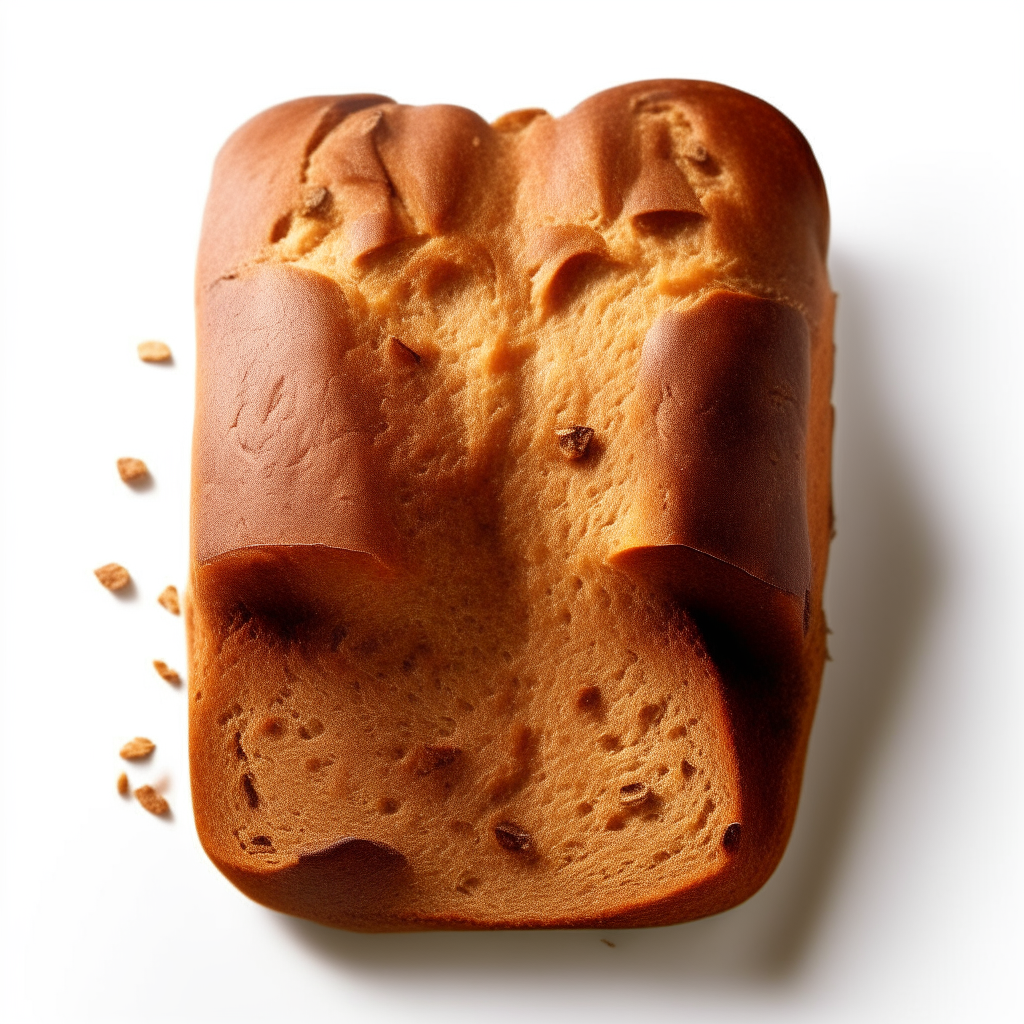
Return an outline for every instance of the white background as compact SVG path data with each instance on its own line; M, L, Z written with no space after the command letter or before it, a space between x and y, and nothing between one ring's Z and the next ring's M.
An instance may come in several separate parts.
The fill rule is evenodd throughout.
M10 1021L575 1021L997 1021L1022 1019L1022 873L1021 450L1024 23L1021 4L567 3L178 3L5 3L0 47L2 405L2 705L0 709L0 1009ZM831 268L839 302L835 486L838 522L826 597L834 634L795 833L780 870L749 903L714 919L668 929L610 933L355 936L288 919L249 903L214 870L196 842L188 799L184 696L154 675L154 656L184 669L182 625L154 602L165 583L185 583L193 340L191 278L204 194L216 148L237 125L266 106L304 94L379 91L411 103L462 103L489 117L533 105L561 114L595 90L658 76L716 79L759 95L785 111L809 138L826 176L833 212ZM134 783L159 782L173 806L173 821L158 820L114 794L120 744L139 733L159 743L153 765L130 770ZM99 587L91 569L113 559L132 569L137 590L122 600ZM124 454L147 459L156 485L137 494L118 481L113 460ZM134 356L136 342L152 336L173 345L173 367L144 366Z

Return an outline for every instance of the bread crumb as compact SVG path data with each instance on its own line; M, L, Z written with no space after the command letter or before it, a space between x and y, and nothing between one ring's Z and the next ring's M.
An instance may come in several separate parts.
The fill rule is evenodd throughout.
M122 772L119 776L117 782L117 790L120 795L123 796L127 795L129 791L129 781L126 773Z
M180 606L177 588L173 585L168 585L161 593L157 600L162 606L174 615L180 615Z
M171 349L163 342L151 340L142 342L138 346L138 354L140 359L145 362L165 362L171 360Z
M153 666L162 679L174 686L179 686L181 682L180 674L172 669L164 662L160 660L153 660Z
M130 760L134 760L144 758L150 755L155 748L155 744L147 738L143 737L137 737L124 745L120 751L120 756L125 759Z
M142 478L148 475L148 468L145 462L141 459L130 457L126 457L117 459L117 468L122 481L128 483Z
M568 428L559 429L555 431L561 453L567 459L571 461L579 460L585 455L594 433L593 428L580 425L574 425Z
M109 563L94 570L94 574L104 587L112 591L116 591L122 589L129 584L131 578L127 569L116 563Z
M611 948L615 948L615 943L601 937L600 941L607 946Z
M155 815L163 815L169 811L169 804L152 786L146 785L135 790L135 795L138 801L146 810Z

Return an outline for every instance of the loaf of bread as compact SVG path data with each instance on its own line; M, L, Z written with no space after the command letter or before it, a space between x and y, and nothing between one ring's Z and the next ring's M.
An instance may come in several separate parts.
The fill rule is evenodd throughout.
M763 101L717 84L670 80L635 83L593 96L560 119L530 108L488 122L460 106L407 107L377 95L306 98L265 111L233 134L216 161L197 267L198 354L188 622L192 794L198 834L213 863L245 894L277 910L357 931L668 925L723 910L752 895L776 867L792 825L827 642L821 601L829 541L833 297L825 268L829 216L823 181L809 146L789 120Z

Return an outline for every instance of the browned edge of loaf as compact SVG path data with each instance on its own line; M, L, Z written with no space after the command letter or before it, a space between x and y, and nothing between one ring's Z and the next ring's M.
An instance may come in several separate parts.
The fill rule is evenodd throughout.
M803 208L809 229L816 233L819 267L804 267L809 284L801 306L811 334L806 446L806 505L810 555L808 594L803 602L802 638L772 661L774 678L766 682L755 652L736 656L725 647L717 647L714 627L705 636L710 653L723 668L738 764L743 824L743 845L722 869L663 899L628 903L599 916L536 920L526 918L482 924L454 916L444 920L380 919L376 906L391 874L403 870L402 858L379 844L357 839L341 841L324 850L312 850L284 868L243 870L217 859L205 837L212 823L196 819L200 839L221 871L252 898L272 908L323 921L328 919L319 903L332 880L349 886L353 898L331 923L357 931L489 928L631 927L673 924L719 912L748 899L768 879L784 852L795 817L807 745L827 650L822 598L832 526L831 468L834 299L824 271L828 232L827 198L814 155L798 130L773 107L747 94L711 83L665 80L628 85L598 95L580 105L597 112L626 92L663 90L680 94L693 103L719 104L756 136L758 123L769 122L788 134L802 156ZM232 136L219 155L206 210L196 280L198 315L202 324L205 293L216 281L235 277L236 271L262 252L280 220L299 205L310 154L326 135L351 112L392 101L370 95L306 98L272 108L247 123ZM731 564L707 570L703 562L694 571L710 571L751 608L787 603L786 591L763 580L752 586L750 574ZM198 543L193 502L193 572ZM685 547L666 559L693 557ZM186 621L190 635L192 617L186 600ZM196 447L194 461L204 454Z

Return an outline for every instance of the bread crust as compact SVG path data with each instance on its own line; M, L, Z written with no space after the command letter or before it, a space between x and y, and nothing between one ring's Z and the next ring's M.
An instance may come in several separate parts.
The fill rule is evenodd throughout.
M670 924L718 912L745 900L771 876L792 828L826 649L822 596L831 531L832 295L827 276L828 209L823 182L810 148L794 126L761 99L712 83L660 80L608 89L557 119L535 110L506 116L491 126L461 107L403 107L381 96L313 97L270 109L238 130L218 156L205 215L197 271L197 404L193 447L192 570L186 609L190 664L190 755L197 830L210 859L242 892L275 909L350 929L631 927ZM312 838L291 842L276 830L284 812L264 787L269 769L274 702L284 707L299 674L324 686L385 662L367 640L356 654L351 612L399 602L423 580L424 608L461 561L422 551L425 541L481 528L465 542L475 581L458 585L497 607L495 638L538 600L517 601L517 561L530 546L532 493L514 474L538 455L545 413L524 397L513 415L508 384L571 330L573 310L611 309L633 295L643 321L624 328L618 401L593 396L588 409L622 428L599 430L574 480L613 481L617 515L573 542L588 570L574 570L621 611L624 650L637 649L665 694L675 693L671 664L679 664L720 754L707 765L707 786L718 804L696 828L686 870L601 893L531 889L555 857L530 830L525 850L502 852L493 840L503 821L527 815L545 773L569 783L574 750L555 759L544 723L524 725L517 681L493 695L509 733L486 754L436 741L401 754L403 794L447 822L462 790L479 795L479 819L500 874L489 903L464 908L475 884L459 882L450 900L432 889L435 866L383 810L323 810L369 792L358 753L334 755L337 784L310 812ZM467 386L445 335L449 321L471 332L477 307L501 325ZM447 462L452 407L474 388L489 411L477 424L467 403L462 448ZM670 699L640 707L651 767L664 746L649 746ZM660 795L645 815L611 814L604 837L658 816ZM572 737L604 721L581 692ZM450 320L412 336L452 294ZM296 806L307 784L298 769L283 791ZM487 523L492 506L508 510L496 541ZM545 571L571 578L570 555ZM422 449L431 452L419 479L412 469ZM578 519L592 499L567 498ZM385 700L373 714L396 719ZM515 630L528 652L529 628Z

